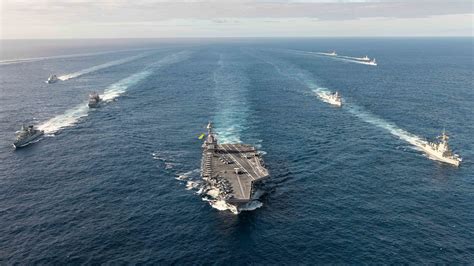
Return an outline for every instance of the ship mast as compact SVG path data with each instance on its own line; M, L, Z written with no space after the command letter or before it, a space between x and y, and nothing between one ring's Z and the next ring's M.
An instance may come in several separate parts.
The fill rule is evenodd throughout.
M212 133L212 123L213 122L209 121L207 127L206 127L208 131L208 135L211 135Z
M442 135L438 137L440 140L440 142L438 144L438 150L444 153L449 154L450 154L450 151L448 143L449 137L446 133L445 129L443 129L442 134Z
M215 150L217 147L217 141L212 130L212 124L209 120L209 122L206 128L207 128L208 132L207 137L203 145L207 150Z

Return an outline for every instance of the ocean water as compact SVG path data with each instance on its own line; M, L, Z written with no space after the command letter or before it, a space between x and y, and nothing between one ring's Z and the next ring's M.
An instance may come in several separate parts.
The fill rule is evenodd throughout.
M0 264L43 264L156 263L169 264L288 264L359 263L412 264L452 263L469 264L474 263L474 63L472 38L385 39L270 39L214 41L155 41L147 40L93 41L3 41L0 62ZM254 144L261 150L271 175L255 208L237 214L211 206L199 195L201 142L198 138L209 120L213 121L221 140ZM419 144L438 135L444 129L451 134L450 145L464 160L458 169L430 159L417 148ZM21 123L33 123L47 134L35 144L16 151L10 146ZM341 92L344 103L343 108L335 108L320 100L317 93ZM87 109L87 94L97 91L106 100L100 109ZM379 66L368 66L349 57L376 57ZM44 82L52 72L63 79L53 85ZM331 51L347 57L327 57L317 53Z

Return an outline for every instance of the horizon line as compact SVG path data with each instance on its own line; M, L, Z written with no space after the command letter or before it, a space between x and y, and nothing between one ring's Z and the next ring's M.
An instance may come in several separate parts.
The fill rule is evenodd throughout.
M0 38L0 41L17 40L160 40L183 39L284 39L282 38L289 39L293 38L298 39L303 38L307 39L316 38L361 38L359 39L368 38L474 38L474 35L455 35L451 36L447 35L431 36L428 35L412 36L395 35L391 36L346 36L343 35L339 36L270 36L272 37L264 36L227 36L205 37L183 37L185 36L177 37L125 37L127 38L120 37L114 38L116 37L95 38L97 37L71 38Z

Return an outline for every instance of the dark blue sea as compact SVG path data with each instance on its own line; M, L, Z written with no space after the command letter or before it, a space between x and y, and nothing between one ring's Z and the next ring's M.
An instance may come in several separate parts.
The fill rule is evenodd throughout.
M474 264L474 59L472 38L352 38L321 39L136 40L3 40L1 47L0 76L0 264L210 264L465 264ZM221 142L250 143L261 151L271 175L254 209L237 214L214 208L198 194L201 141L198 137L211 119ZM416 147L416 142L435 138L444 129L449 133L451 148L464 159L457 167L434 161ZM11 145L21 124L33 124L46 132L44 137L32 145L16 150ZM341 108L333 107L319 98L317 93L340 91L344 103ZM324 56L316 53L333 51L345 57L376 57L379 66L370 66L352 58ZM104 100L100 108L90 110L87 106L88 93L97 91ZM43 82L54 72L61 80L52 85Z

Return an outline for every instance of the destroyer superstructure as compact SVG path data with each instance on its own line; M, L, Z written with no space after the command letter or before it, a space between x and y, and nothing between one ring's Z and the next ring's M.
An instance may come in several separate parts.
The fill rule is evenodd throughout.
M450 148L448 144L449 137L443 129L442 135L437 137L440 140L437 142L432 142L422 143L420 146L430 157L436 160L457 166L458 166L462 160L458 155L453 153Z
M373 59L367 62L366 64L370 65L377 66L377 63L374 57Z
M323 101L335 106L340 107L342 106L342 100L340 94L336 91L335 93L323 92L316 93L318 94L318 95Z
M46 82L46 83L51 84L57 82L59 80L57 76L54 74L53 74L49 76Z
M100 95L94 92L89 95L89 99L88 104L89 108L95 108L99 107L99 105L101 100Z
M218 143L216 135L212 129L212 124L210 121L207 127L207 136L202 146L203 150L201 166L201 175L206 184L206 191L214 191L213 200L218 201L223 201L227 204L231 205L237 209L237 213L244 206L255 198L255 193L259 183L270 175L265 167L260 153L253 146L245 144L230 144Z
M24 125L20 130L16 132L16 138L13 144L14 148L19 148L24 147L32 143L45 133L41 130L34 128L34 126L30 125L26 127Z

